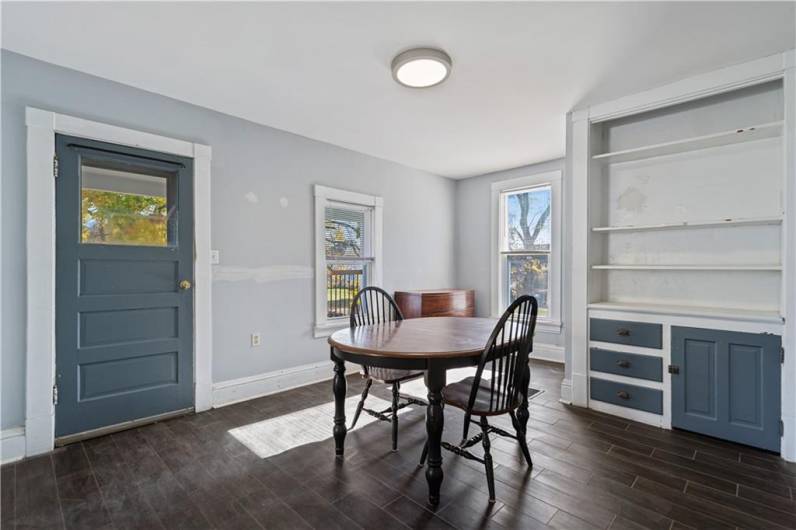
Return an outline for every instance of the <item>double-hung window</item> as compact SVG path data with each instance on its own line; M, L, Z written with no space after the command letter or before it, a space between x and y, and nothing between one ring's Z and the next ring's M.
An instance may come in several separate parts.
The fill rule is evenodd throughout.
M517 297L527 294L536 297L539 305L539 331L560 332L560 230L561 208L560 187L561 175L560 170L492 184L493 218L493 263L492 312L496 317Z
M325 336L337 329L348 326L351 302L358 291L365 286L381 284L381 219L382 199L378 197L315 185L316 258L316 314L315 337Z

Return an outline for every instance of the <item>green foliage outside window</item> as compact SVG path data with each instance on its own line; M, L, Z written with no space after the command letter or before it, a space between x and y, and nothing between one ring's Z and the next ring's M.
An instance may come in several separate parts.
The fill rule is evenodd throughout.
M167 202L164 196L151 196L82 189L81 216L82 220L81 241L85 243L142 245L153 246L165 246L168 242Z

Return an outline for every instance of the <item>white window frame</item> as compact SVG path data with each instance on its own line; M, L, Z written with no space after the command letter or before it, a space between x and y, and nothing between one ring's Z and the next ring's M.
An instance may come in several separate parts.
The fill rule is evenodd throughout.
M503 193L542 186L549 185L551 189L551 249L548 268L549 288L548 298L549 316L537 320L537 332L560 334L562 326L561 321L561 268L562 203L561 186L562 174L561 170L554 170L513 179L495 182L491 186L491 315L497 319L508 304L508 300L503 300L505 291L503 287L505 276L502 265L501 246L504 228L502 220L505 216L504 206L501 199Z
M315 233L315 316L314 337L318 338L330 336L334 331L348 327L349 323L348 319L328 319L327 314L326 255L325 248L325 208L334 203L345 203L359 207L372 208L373 212L371 232L371 254L373 258L369 285L382 285L382 259L383 199L379 197L350 191L332 188L316 184L314 188L315 206L315 215L314 219Z

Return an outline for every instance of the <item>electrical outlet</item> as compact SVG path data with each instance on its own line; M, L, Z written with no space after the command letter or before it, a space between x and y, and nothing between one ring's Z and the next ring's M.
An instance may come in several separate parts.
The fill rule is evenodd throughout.
M261 346L261 337L260 333L253 333L251 336L251 346L253 347L257 347Z
M211 250L211 255L210 253L211 260L211 264L219 264L220 262L220 251L218 250Z

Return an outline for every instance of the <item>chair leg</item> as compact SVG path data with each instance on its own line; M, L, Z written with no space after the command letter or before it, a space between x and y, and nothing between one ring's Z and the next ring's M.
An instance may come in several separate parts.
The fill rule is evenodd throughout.
M495 503L495 493L494 476L492 456L490 452L491 448L491 444L489 438L489 427L486 416L481 416L480 421L483 436L482 439L482 443L484 451L484 462L486 470L489 494L489 503Z
M510 414L512 422L516 432L517 440L529 468L533 468L533 464L532 460L527 443L525 429L523 429L521 425L514 412L515 411L511 411Z
M348 430L352 430L356 424L364 406L367 397L371 386L373 382L373 379L368 378L355 412L351 426Z
M392 450L397 452L398 436L398 413L400 382L395 382L392 387L392 414L391 418L392 426Z
M426 441L424 445L420 460L419 467L420 467L424 466L428 453L428 442Z

